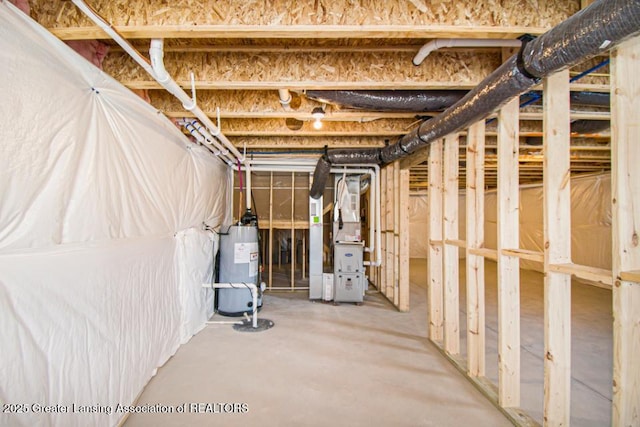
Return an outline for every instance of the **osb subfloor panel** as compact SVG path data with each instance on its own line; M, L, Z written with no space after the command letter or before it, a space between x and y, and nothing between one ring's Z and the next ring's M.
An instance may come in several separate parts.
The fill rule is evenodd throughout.
M138 404L163 404L175 406L185 403L246 403L249 412L232 414L193 413L165 415L134 414L128 418L126 426L179 426L190 425L263 426L507 426L511 424L426 340L426 300L423 284L412 286L412 312L399 314L379 293L369 292L362 307L349 304L335 305L308 301L306 292L273 292L266 295L261 316L276 322L272 329L258 333L237 332L229 325L210 325L181 347L149 383L139 399Z

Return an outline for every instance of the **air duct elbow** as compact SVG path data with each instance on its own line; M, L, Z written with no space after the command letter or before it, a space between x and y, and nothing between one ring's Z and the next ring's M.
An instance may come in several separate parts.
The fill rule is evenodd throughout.
M310 197L314 199L319 199L323 194L325 186L330 174L331 168L331 164L326 154L321 156L316 165L313 176L313 182L310 191Z

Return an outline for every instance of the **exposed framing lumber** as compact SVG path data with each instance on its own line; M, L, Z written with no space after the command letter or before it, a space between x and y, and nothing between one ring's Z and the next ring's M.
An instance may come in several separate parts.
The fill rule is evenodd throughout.
M498 397L498 389L487 377L475 377L467 375L466 368L463 362L456 356L451 355L445 352L437 343L433 343L436 349L453 364L456 369L462 374L499 410L516 426L521 427L538 427L541 425L525 412L518 408L506 408L500 405Z
M544 79L544 179L543 184L544 206L544 338L545 355L544 360L544 414L545 426L568 426L570 422L571 392L571 274L549 270L549 264L569 263L571 259L571 219L570 166L569 70L564 70Z
M498 251L494 249L486 248L471 248L470 250L469 248L469 253L480 256L497 262L498 258Z
M612 271L604 269L572 263L565 263L561 264L548 264L548 271L562 273L575 276L575 277L586 280L587 284L611 290L613 284L612 275Z
M452 134L445 137L444 141L443 184L443 238L445 242L443 252L444 314L444 350L453 355L460 353L459 296L459 249L457 245L450 245L445 243L449 240L457 240L459 236L459 227L458 220L459 210L458 201L459 187L458 178L459 156L459 134Z
M393 189L394 228L393 237L394 235L394 251L393 276L394 280L393 295L393 304L397 307L399 307L400 289L400 243L399 239L400 219L400 196L401 194L399 161L394 162Z
M612 227L613 243L612 248L613 258L612 263L614 284L613 291L613 312L614 316L613 341L614 347L613 362L613 403L612 426L631 426L640 424L640 365L637 361L640 350L640 284L637 280L637 272L640 268L640 248L638 234L638 224L640 224L640 171L638 167L640 162L640 80L637 73L640 66L640 38L637 37L620 45L612 54L611 62L612 154ZM625 279L636 279L631 281Z
M531 250L519 249L502 249L501 254L509 256L527 260L535 262L544 263L544 254L541 252Z
M385 288L384 295L393 303L393 294L395 285L394 268L395 263L394 250L394 215L395 211L394 204L394 184L394 171L395 163L392 163L383 168L387 170L386 183L386 197L385 204L386 226L386 248L385 271L386 275L385 280Z
M273 285L273 229L272 225L273 221L273 172L270 172L269 202L269 267L269 290L271 290Z
M291 243L290 247L291 257L290 255L291 269L290 284L292 292L295 288L295 275L296 253L296 248L295 227L294 223L295 217L295 172L291 172L291 183L291 220L290 224L291 230Z
M409 311L410 305L410 288L409 267L410 252L409 250L410 232L409 201L409 170L400 170L399 164L397 168L399 171L400 178L399 213L399 227L398 231L399 237L399 258L400 262L399 269L399 301L398 308L401 312L405 312Z
M481 248L484 244L484 185L485 121L481 120L469 127L466 151L467 170L466 182L466 263L467 321L467 372L470 377L484 377L486 372L485 351L486 334L485 329L485 291L484 258L473 253L472 249Z
M543 34L548 28L483 26L431 25L196 25L134 25L130 26L116 25L114 29L127 39L179 38L269 39L402 39L461 38L483 38L512 39L527 33L535 35ZM97 26L84 27L48 28L54 35L63 40L102 39L109 39L108 35Z
M427 273L428 299L428 326L429 338L433 341L438 342L443 340L443 296L442 245L438 245L433 241L442 241L443 189L443 139L432 142L429 148L428 224L428 238L431 242L428 246L427 259L428 269Z
M440 88L457 87L468 90L479 83L483 77L488 75L500 64L500 55L493 52L482 53L437 51L430 54L422 67L406 67L412 61L414 54L409 52L376 52L363 51L347 53L315 53L267 52L257 53L235 52L197 53L165 53L165 68L178 84L186 88L191 88L191 72L195 74L195 87L199 90L269 89L276 90L284 87L294 90L321 88L351 88L355 85L360 88L391 88L396 87L420 89L429 87ZM135 89L153 89L160 88L159 84L125 53L114 53L105 57L103 69L126 86ZM194 70L189 64L198 64Z
M381 251L382 263L379 269L378 280L378 289L382 294L386 296L387 266L387 249L388 251L387 243L387 221L386 206L388 205L387 194L387 174L388 168L382 167L380 173L380 181L381 189L380 187L381 227L380 233L382 233L381 238Z
M514 99L505 105L498 113L498 225L497 245L498 249L498 348L499 404L504 407L518 407L520 403L520 325L519 258L502 254L502 249L519 249L519 212L518 125L519 99Z

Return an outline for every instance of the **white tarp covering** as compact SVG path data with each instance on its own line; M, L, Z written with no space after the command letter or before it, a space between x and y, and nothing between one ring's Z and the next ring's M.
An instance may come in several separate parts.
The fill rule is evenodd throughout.
M611 270L611 191L610 174L573 178L571 182L572 259L574 263ZM543 252L543 190L541 185L530 185L520 189L520 248ZM427 251L428 234L427 199L426 195L410 197L410 248L412 257L426 257ZM485 247L495 249L497 233L497 196L495 190L485 194ZM459 197L460 216L459 221L460 238L465 239L465 199L464 194ZM542 269L540 264L526 261L520 261L523 267L538 270ZM460 255L465 256L462 249Z
M210 280L213 236L202 230L203 223L213 227L225 222L231 187L229 171L205 149L191 145L169 120L5 1L0 3L0 271L0 402L11 410L0 413L0 425L23 426L107 426L116 424L127 412L116 410L118 405L130 405L157 369L186 341L202 327L210 309L200 283ZM64 412L44 413L44 405Z

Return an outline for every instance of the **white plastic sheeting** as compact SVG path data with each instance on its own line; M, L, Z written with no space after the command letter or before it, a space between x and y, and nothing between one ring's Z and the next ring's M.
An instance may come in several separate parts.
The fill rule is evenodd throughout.
M231 186L229 170L202 147L195 147L161 114L64 44L6 1L0 4L0 256L0 403L17 405L11 413L0 413L0 425L114 426L125 414L116 405L130 405L156 371L182 344L205 325L211 297L200 285L210 279L213 235L202 230L204 224L213 227L227 221ZM50 406L68 413L42 411L42 406ZM81 407L89 408L89 413L76 410Z
M411 195L409 199L410 203L409 210L409 227L410 231L409 252L413 258L426 258L428 246L428 210L427 195Z
M607 269L611 269L611 191L610 174L572 178L571 182L572 240L572 259L574 263ZM543 190L541 185L531 185L520 188L520 248L543 252ZM426 257L427 251L428 234L427 201L426 195L410 197L410 249L413 257ZM495 249L497 233L497 196L495 191L485 193L485 247ZM459 221L461 239L465 239L465 198L463 193L459 199L460 216ZM525 261L520 264L526 268L541 270L541 264ZM460 256L464 257L464 251L460 251Z

